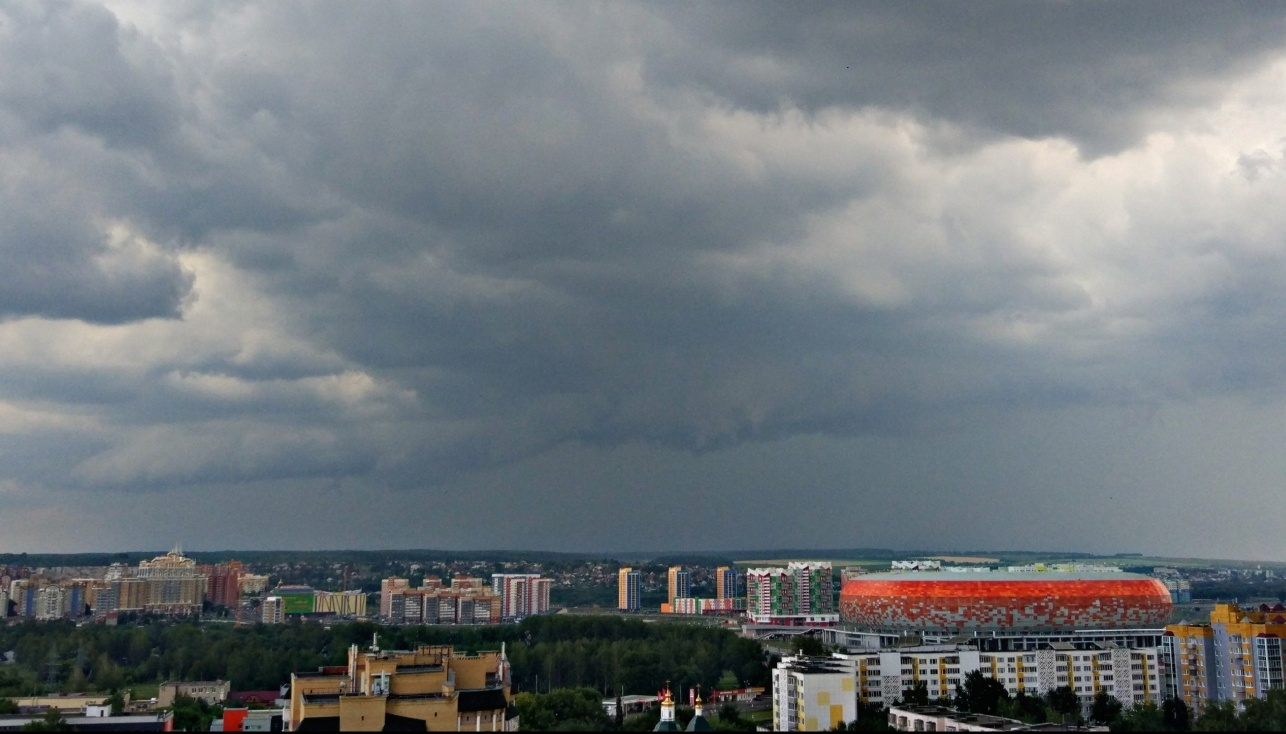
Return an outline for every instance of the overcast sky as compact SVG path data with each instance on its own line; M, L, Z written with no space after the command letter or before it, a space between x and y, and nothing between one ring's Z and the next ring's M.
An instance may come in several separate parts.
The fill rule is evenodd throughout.
M1286 538L1286 5L1155 2L867 4L698 3L8 2L0 2L0 550L14 552L189 548L521 548L581 551L833 547L1077 550L1282 560Z

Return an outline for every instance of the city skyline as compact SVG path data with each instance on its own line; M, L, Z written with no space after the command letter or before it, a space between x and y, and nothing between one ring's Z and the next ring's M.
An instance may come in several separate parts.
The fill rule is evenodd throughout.
M518 548L589 553L740 548L990 548L1269 560L1286 555L1286 516L1274 511L1286 474L1286 213L1286 8L1253 4L946 3L922 5L672 5L234 3L63 0L4 5L0 12L0 444L0 552L110 552L185 543L188 548Z

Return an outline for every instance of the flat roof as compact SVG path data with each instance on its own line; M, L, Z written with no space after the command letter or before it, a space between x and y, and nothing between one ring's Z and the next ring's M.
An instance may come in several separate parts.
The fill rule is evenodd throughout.
M960 582L1013 581L1034 581L1049 582L1099 580L1110 581L1133 580L1155 580L1148 576L1126 572L1092 571L1030 571L1012 572L1002 570L979 572L921 571L900 571L877 572L853 576L846 581L858 583L866 581L947 581Z

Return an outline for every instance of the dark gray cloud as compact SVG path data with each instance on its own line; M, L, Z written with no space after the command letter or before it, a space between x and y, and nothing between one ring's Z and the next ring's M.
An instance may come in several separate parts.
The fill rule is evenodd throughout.
M925 545L918 536L953 517L974 516L950 492L1039 523L1055 494L1083 494L1090 510L1053 540L1078 547L1125 544L1134 530L1120 523L1087 531L1112 477L1086 470L1065 476L1020 465L1027 455L1056 467L1123 453L1110 439L1128 415L1191 417L1192 404L1232 417L1249 394L1279 405L1283 356L1282 150L1283 13L1269 6L1022 4L731 6L406 5L16 3L0 17L0 186L0 315L0 488L44 523L73 504L118 501L132 512L159 496L268 497L283 509L314 492L326 508L363 503L362 528L401 503L427 514L512 509L526 517L489 545L665 545ZM695 519L643 530L616 513L654 494L665 508L689 498L748 507L800 497L800 527L774 527L774 513L745 510L745 522L706 538ZM907 521L904 536L833 510L834 505L944 508ZM1166 499L1171 474L1160 458L1154 471L1127 477L1131 513ZM290 546L333 525L319 509L296 534L239 543ZM1161 436L1198 440L1148 419L1125 443L1143 452ZM581 503L602 528L572 534L564 506ZM996 527L942 536L952 543L986 545ZM425 546L412 530L380 536Z

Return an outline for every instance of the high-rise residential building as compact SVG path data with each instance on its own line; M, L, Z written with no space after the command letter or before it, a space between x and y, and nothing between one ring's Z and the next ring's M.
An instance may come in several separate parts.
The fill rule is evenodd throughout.
M839 623L834 600L834 584L831 564L827 562L791 562L785 567L751 569L746 572L747 596L747 614L751 622L761 624L803 625L833 625Z
M10 613L9 606L9 597L8 592L4 590L0 590L0 618L8 617Z
M207 578L199 572L195 561L182 555L180 549L176 548L168 553L148 561L141 561L134 578L144 582L144 611L161 614L199 614L204 603L207 583Z
M261 611L262 611L262 622L270 624L277 624L281 623L285 620L283 599L278 596L268 596L263 599Z
M1284 688L1282 639L1286 637L1286 606L1280 605L1245 609L1235 604L1217 604L1211 613L1209 624L1182 624L1168 625L1162 639L1167 695L1184 701L1195 717L1211 702L1232 701L1239 705L1247 699L1264 696L1268 690Z
M239 561L233 560L226 563L200 566L197 570L207 577L206 599L215 605L230 608L236 608L241 598L241 580L246 570L244 565Z
M690 572L684 569L680 566L673 566L669 568L667 577L668 583L668 601L672 606L677 598L691 598L691 579Z
M425 578L419 589L413 589L401 584L386 584L382 600L388 611L381 616L392 623L434 624L492 624L502 622L502 598L480 579L460 575L448 586L444 586L439 578L431 576ZM402 579L387 579L385 581L403 581Z
M549 609L552 580L543 578L536 574L492 574L492 593L501 598L502 615L503 619L517 619L547 613Z
M618 572L618 609L625 611L638 611L641 607L641 574L630 567L622 567Z
M64 614L64 596L63 589L56 585L47 585L37 591L36 601L35 620L53 620L62 618Z
M735 567L722 566L716 569L716 598L724 599L727 598L735 598L740 596L738 588L738 575Z
M382 580L381 585L380 608L379 613L381 617L388 617L390 613L391 595L393 591L409 588L409 580L404 578L390 577Z
M16 579L11 582L9 593L9 598L14 604L14 616L30 618L34 617L36 613L36 598L39 586L30 579Z

